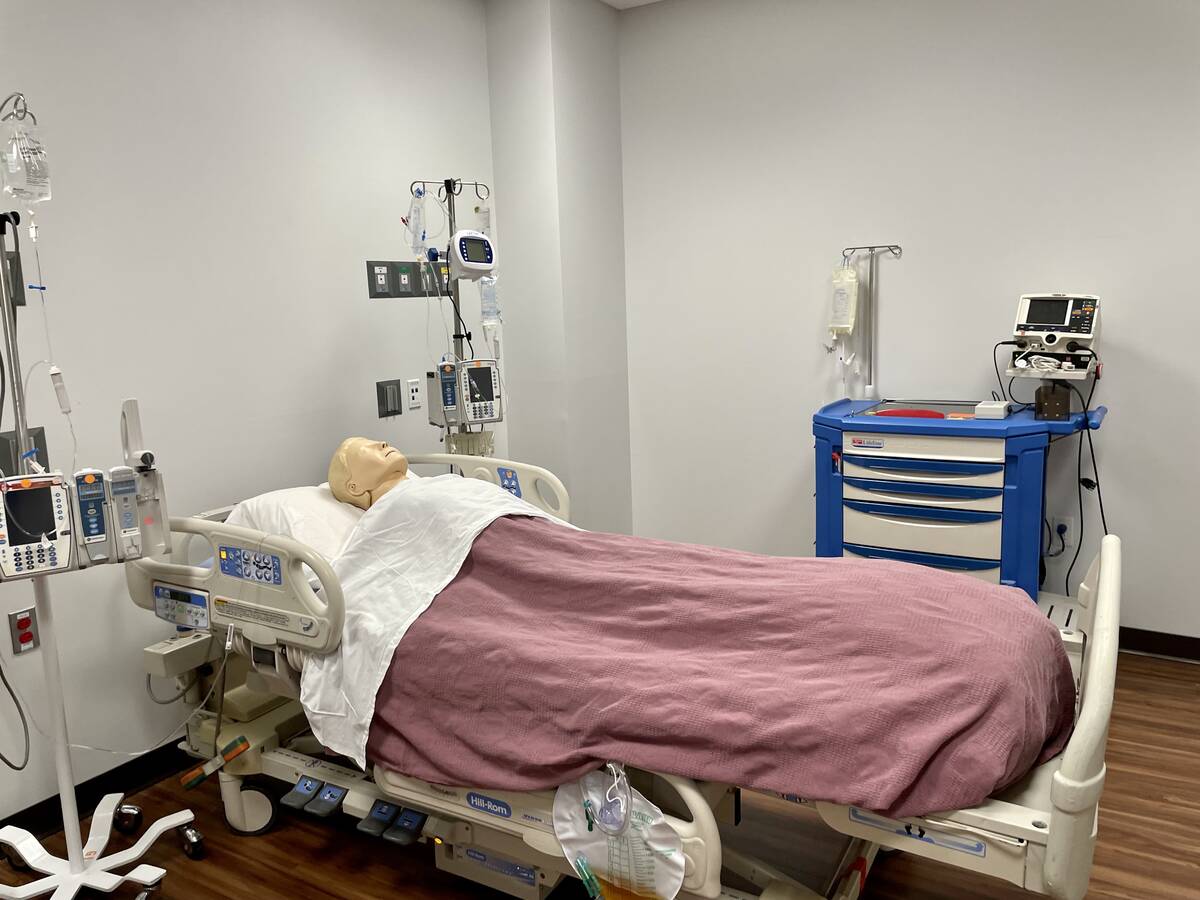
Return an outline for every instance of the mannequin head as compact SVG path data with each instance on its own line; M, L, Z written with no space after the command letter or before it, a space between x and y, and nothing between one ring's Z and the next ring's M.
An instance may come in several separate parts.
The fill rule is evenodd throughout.
M329 466L328 479L331 490L337 500L367 509L389 490L408 476L408 461L402 453L385 442L361 437L351 437L342 442L334 453Z

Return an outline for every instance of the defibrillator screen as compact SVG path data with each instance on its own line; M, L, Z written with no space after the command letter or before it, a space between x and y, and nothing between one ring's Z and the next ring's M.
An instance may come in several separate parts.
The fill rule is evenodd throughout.
M1025 324L1034 325L1062 325L1066 324L1071 303L1070 299L1050 298L1030 298Z

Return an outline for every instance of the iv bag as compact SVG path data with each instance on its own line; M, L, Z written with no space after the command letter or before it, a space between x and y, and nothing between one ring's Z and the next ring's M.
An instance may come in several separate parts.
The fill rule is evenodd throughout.
M37 133L37 129L30 118L18 119L15 115L0 125L0 179L4 194L27 206L51 199L50 173L45 148Z
M832 335L850 335L854 329L858 295L858 282L856 270L847 266L839 266L834 272L831 281L831 313L828 327Z
M414 192L408 215L408 222L407 226L411 234L411 251L419 258L424 258L426 246L425 201L425 190L418 186Z
M486 275L480 278L481 314L481 324L485 326L496 326L502 324L502 316L498 298L496 277L492 275Z

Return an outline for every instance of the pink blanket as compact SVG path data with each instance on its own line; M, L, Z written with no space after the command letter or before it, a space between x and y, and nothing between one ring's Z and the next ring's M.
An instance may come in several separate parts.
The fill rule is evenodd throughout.
M505 517L480 534L461 572L402 638L380 692L368 746L371 759L387 768L436 783L516 790L547 789L577 778L609 759L636 767L908 816L973 806L1062 750L1071 731L1075 696L1072 674L1058 633L1023 592L909 564L843 559L779 558L609 534L572 531L543 520Z

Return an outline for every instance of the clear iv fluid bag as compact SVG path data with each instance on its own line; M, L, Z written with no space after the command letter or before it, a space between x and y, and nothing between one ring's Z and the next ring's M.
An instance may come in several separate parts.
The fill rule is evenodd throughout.
M411 236L411 251L419 258L424 258L426 245L425 202L425 193L423 189L418 187L413 197L408 214L408 226Z
M28 118L20 119L14 117L0 124L0 183L3 187L3 194L27 206L51 199L50 173L45 148L32 121Z
M497 278L491 275L485 275L480 280L481 314L481 324L485 326L494 326L502 323L501 311L498 299Z
M847 266L840 266L834 271L831 281L831 311L828 329L833 335L850 335L854 329L858 295L858 280L856 270Z

